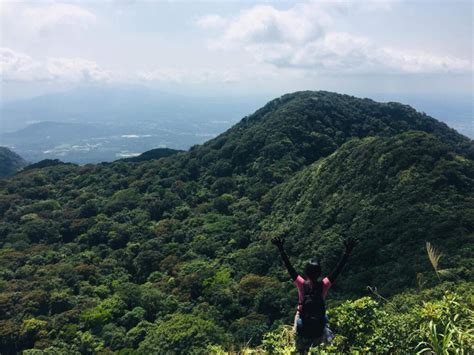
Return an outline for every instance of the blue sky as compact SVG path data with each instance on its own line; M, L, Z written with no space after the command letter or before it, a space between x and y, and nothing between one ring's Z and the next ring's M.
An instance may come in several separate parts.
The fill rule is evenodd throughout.
M456 94L472 95L473 49L473 3L469 1L305 1L299 2L277 1L256 2L250 1L231 2L217 1L135 1L131 0L58 2L54 1L7 1L1 1L0 14L1 25L0 54L1 96L6 100L63 90L86 83L115 85L124 84L139 84L167 91L198 95L279 95L286 92L309 89L321 89L362 95L371 93Z

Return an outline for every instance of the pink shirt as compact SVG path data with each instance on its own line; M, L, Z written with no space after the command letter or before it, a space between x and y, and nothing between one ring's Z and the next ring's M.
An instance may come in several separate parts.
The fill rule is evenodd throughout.
M304 278L299 275L298 275L296 279L295 278L294 283L298 290L298 311L301 311L301 305L304 299L304 282L305 282ZM325 299L327 295L328 291L331 286L331 284L330 280L326 277L322 280L323 286L322 295L323 299Z

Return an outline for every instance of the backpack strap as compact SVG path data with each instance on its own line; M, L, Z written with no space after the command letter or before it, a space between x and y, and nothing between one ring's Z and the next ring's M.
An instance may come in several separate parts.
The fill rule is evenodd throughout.
M303 302L306 294L309 294L310 290L309 285L309 283L306 279L303 284L303 291L302 300L300 301L298 301L298 309L303 306Z

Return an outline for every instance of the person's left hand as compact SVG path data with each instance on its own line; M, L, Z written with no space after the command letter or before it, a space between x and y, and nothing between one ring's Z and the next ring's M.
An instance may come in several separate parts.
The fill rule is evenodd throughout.
M345 239L343 243L345 247L345 253L347 254L351 254L352 251L356 246L359 242L356 238L350 237L346 239Z

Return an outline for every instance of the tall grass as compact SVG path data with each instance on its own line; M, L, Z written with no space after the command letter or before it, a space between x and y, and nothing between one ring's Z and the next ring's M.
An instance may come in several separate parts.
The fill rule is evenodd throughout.
M449 269L441 269L439 264L440 260L443 255L443 254L436 249L435 249L430 242L426 242L426 248L428 256L428 257L437 276L439 281L441 281L441 277L449 277L453 275L452 271Z

